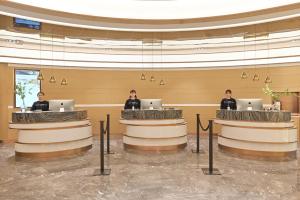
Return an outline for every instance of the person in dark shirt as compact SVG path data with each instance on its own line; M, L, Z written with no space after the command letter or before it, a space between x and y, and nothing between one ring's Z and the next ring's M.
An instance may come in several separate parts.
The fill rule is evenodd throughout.
M136 91L135 90L131 90L130 93L129 99L127 100L125 104L124 109L140 109L141 104L139 99L138 99L136 95Z
M228 88L225 92L225 98L222 99L220 107L221 109L236 110L237 108L236 100L235 99L231 97L232 93L233 92L229 89Z
M49 109L49 102L44 100L44 95L46 95L42 92L39 92L37 95L37 96L39 100L33 103L32 108L31 106L31 111L41 110L42 111L48 111Z

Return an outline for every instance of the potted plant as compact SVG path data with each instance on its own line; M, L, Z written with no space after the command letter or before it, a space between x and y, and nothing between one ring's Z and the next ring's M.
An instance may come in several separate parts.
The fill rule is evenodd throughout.
M275 92L270 88L269 84L265 84L265 87L262 89L264 93L265 94L271 97L273 106L275 110L280 110L281 106L281 101L280 103L281 97L286 96L293 95L293 93L288 91L288 89L287 89L283 92Z
M19 82L16 84L15 91L16 95L17 95L21 98L22 102L21 112L25 112L26 108L25 100L27 92L28 94L32 94L31 92L32 88L28 88L27 89L29 82ZM28 89L28 91L26 90Z

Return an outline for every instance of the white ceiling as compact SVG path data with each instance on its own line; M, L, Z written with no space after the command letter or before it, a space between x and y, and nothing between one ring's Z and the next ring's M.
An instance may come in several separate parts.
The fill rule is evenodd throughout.
M286 5L300 2L300 0L71 0L53 0L49 1L41 0L9 0L9 1L42 8L71 13L95 16L116 18L139 19L178 19L197 18L217 16L247 12L264 9Z

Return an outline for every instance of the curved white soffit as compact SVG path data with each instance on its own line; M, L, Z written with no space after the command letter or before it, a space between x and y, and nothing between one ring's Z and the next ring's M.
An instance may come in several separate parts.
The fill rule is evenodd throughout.
M164 20L177 19L188 19L212 17L236 14L243 13L289 5L290 4L299 3L299 0L253 0L249 1L241 0L165 0L98 0L94 1L80 0L53 0L49 1L33 0L9 0L7 1L23 5L32 6L49 10L83 15L109 18L126 19Z
M184 31L206 30L213 29L217 29L235 27L256 24L269 22L288 19L298 17L300 16L300 8L298 8L291 10L261 15L255 16L236 19L224 20L209 22L205 22L193 23L161 25L157 24L156 25L150 24L133 24L100 22L100 21L82 19L63 17L52 15L45 14L41 12L31 12L27 10L9 6L0 3L0 14L9 16L14 17L19 17L42 22L47 23L59 25L83 28L105 30L126 31L149 32L161 32Z

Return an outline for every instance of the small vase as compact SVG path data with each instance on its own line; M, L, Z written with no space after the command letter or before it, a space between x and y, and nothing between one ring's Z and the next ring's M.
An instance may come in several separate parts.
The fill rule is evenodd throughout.
M280 111L281 106L281 102L279 101L275 101L273 105L274 105L274 110L276 110Z
M25 101L23 99L23 104L20 108L20 109L22 113L26 112L26 108Z

